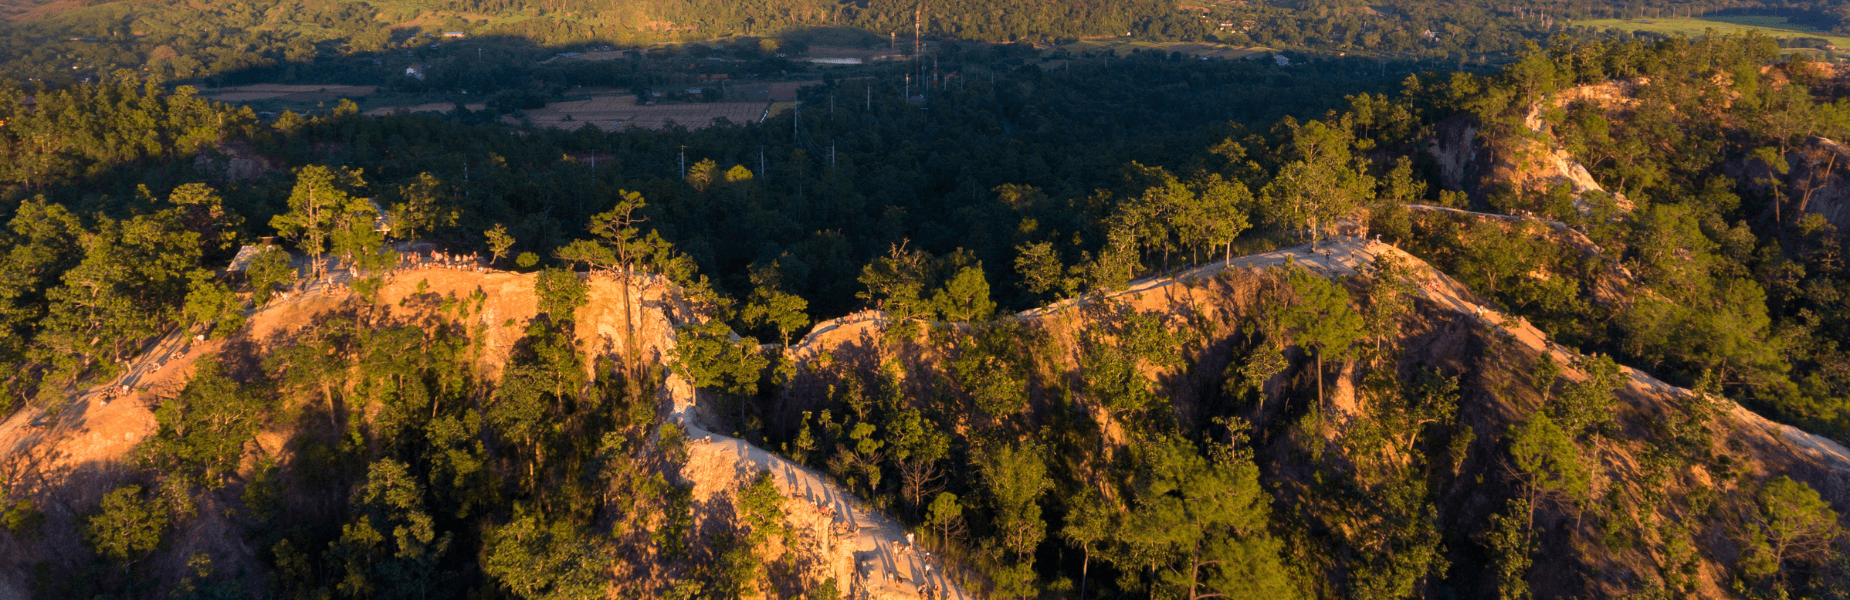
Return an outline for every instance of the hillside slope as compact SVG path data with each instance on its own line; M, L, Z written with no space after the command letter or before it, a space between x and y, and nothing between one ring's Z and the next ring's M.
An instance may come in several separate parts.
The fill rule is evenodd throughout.
M1479 432L1458 472L1435 479L1441 520L1454 534L1446 544L1454 567L1445 585L1461 592L1487 589L1471 536L1511 488L1504 431L1546 401L1522 372L1541 355L1564 367L1564 386L1586 377L1571 367L1587 357L1552 342L1534 326L1498 313L1469 289L1395 247L1353 237L1235 259L1141 282L1104 299L1069 301L1013 316L1064 348L1060 377L1078 377L1086 332L1134 314L1157 314L1175 330L1201 333L1178 348L1187 364L1145 373L1171 392L1184 423L1231 411L1248 419L1266 440L1255 447L1276 510L1288 513L1314 506L1302 445L1316 439L1339 446L1379 415L1358 368L1343 367L1330 395L1331 418L1307 431L1289 422L1304 409L1289 400L1304 378L1303 353L1287 352L1298 365L1263 382L1268 401L1255 406L1229 403L1218 391L1244 343L1240 325L1263 313L1283 274L1297 267L1353 285L1379 275L1382 256L1401 264L1417 309L1400 324L1401 370L1432 364L1456 373L1463 387L1458 419ZM86 554L76 527L105 491L131 476L134 448L156 430L154 409L183 385L197 358L218 355L251 368L309 323L332 311L358 309L374 323L451 323L483 332L477 361L486 373L498 373L525 323L537 315L533 275L449 270L406 271L389 280L375 303L365 304L339 283L313 287L255 310L248 328L225 340L165 338L115 380L80 391L60 411L25 410L0 425L6 473L46 506L48 535L41 543L1 542L7 596L26 597L33 564L65 564ZM670 372L660 386L664 408L688 427L690 445L679 475L692 484L697 506L735 494L755 472L770 471L785 496L783 507L810 565L840 582L866 585L880 597L911 597L923 580L938 583L965 597L944 575L945 562L929 575L918 552L899 552L907 530L825 474L736 439L708 433L733 429L702 406L718 400ZM1751 481L1784 474L1808 483L1843 512L1850 494L1850 451L1835 442L1769 421L1723 399L1706 399L1625 367L1617 431L1598 442L1598 485L1609 501L1665 521L1696 518L1673 504L1650 507L1644 464L1659 424L1706 402L1722 403L1706 426L1722 462L1700 461L1654 478L1674 496L1712 487L1726 496ZM802 369L782 391L774 423L826 404L833 382L877 372L885 359L902 358L907 379L916 386L957 352L892 342L884 315L871 311L820 324L786 353ZM1596 525L1566 505L1550 505L1544 548L1555 558L1531 575L1538 593L1612 597L1637 591L1667 559L1649 543L1633 547L1587 546ZM220 568L260 570L262 552L242 540L243 523L225 507L185 523L170 545L148 559L177 574L194 553L210 554ZM610 280L594 276L576 322L582 352L595 356L621 355L621 292ZM676 294L650 284L639 295L641 353L661 362L674 351L676 325L694 320ZM1705 537L1699 589L1704 596L1727 595L1727 538ZM291 460L290 431L271 427L245 453L246 478L263 459ZM1128 425L1097 406L1088 414L1121 445ZM466 322L456 322L443 303L472 297L482 304ZM834 524L816 506L832 506L842 519Z
M1267 347L1251 333L1265 319L1285 274L1300 267L1360 289L1379 274L1377 261L1389 256L1402 265L1415 306L1392 341L1402 374L1433 367L1456 377L1460 386L1457 425L1476 432L1466 457L1452 457L1440 444L1415 450L1429 461L1458 465L1430 476L1451 569L1426 585L1466 596L1494 596L1499 580L1486 555L1484 529L1505 498L1523 488L1508 450L1511 428L1546 410L1549 401L1531 379L1530 368L1545 355L1564 368L1556 388L1571 389L1589 377L1575 367L1593 358L1552 341L1532 324L1500 312L1464 285L1391 245L1351 237L1235 259L1137 283L1124 292L1027 311L1013 317L1025 327L1010 335L1028 347L1049 339L1053 357L1031 384L1030 428L1056 422L1066 410L1082 411L1099 429L1106 445L1128 452L1138 424L1109 410L1105 398L1070 400L1074 382L1095 377L1081 368L1099 341L1091 331L1115 331L1134 315L1153 315L1182 336L1176 365L1143 370L1167 398L1184 430L1218 415L1235 415L1253 423L1254 449L1276 511L1314 522L1330 518L1331 473L1361 467L1316 455L1363 442L1392 415L1357 363L1341 366L1327 401L1332 414L1320 421L1304 421L1310 373L1305 350L1283 346L1293 366L1263 382L1265 402L1255 405L1230 393L1244 358ZM1618 597L1668 585L1676 568L1657 529L1683 523L1702 549L1699 578L1675 585L1704 597L1730 596L1736 517L1704 527L1701 510L1653 499L1697 495L1735 505L1752 497L1756 482L1786 474L1820 491L1840 513L1850 506L1850 450L1831 440L1772 422L1729 401L1669 385L1637 369L1621 366L1615 432L1587 439L1596 483L1588 497L1605 498L1604 508L1564 501L1543 506L1538 516L1540 560L1528 577L1538 597ZM894 337L882 314L864 313L825 323L789 353L807 368L785 390L765 419L799 428L799 415L841 406L832 399L855 378L898 362L904 386L914 398L946 394L930 390L958 377L957 357L980 344ZM1715 456L1665 468L1666 426L1702 415L1703 447ZM1625 545L1610 543L1620 513L1642 524ZM955 428L978 440L977 421L954 420ZM1049 499L1050 510L1079 510L1066 499ZM1345 536L1339 528L1317 536ZM1084 460L1052 457L1053 464Z
M24 491L46 509L48 537L33 544L11 537L0 543L0 598L30 598L34 565L74 564L87 552L75 533L104 493L135 476L135 449L157 431L155 409L178 394L196 368L195 360L222 358L255 370L269 356L333 313L356 310L377 327L412 322L427 327L460 326L477 332L481 344L473 360L484 374L497 379L524 331L519 325L534 321L538 310L534 274L454 269L403 270L388 280L374 303L363 302L340 275L268 303L251 313L249 325L226 339L203 340L176 333L154 344L119 377L78 391L57 411L29 408L0 423L0 465L11 481L27 481ZM960 599L967 597L940 570L927 576L918 553L901 553L906 531L875 509L816 474L744 442L711 435L693 419L693 389L677 375L668 374L659 387L664 407L671 407L692 441L676 474L692 487L695 506L730 505L742 486L759 472L773 472L787 497L785 504L806 563L817 565L817 575L851 583L887 571L901 577L869 587L876 597L915 598L919 584L928 580ZM250 522L225 512L206 511L177 531L175 542L148 558L176 581L194 553L211 555L218 569L260 571L262 550L246 543ZM588 301L575 320L580 351L593 358L624 355L621 286L608 277L588 277ZM652 277L636 293L639 353L651 362L665 361L673 351L675 326L691 316L677 294ZM260 463L301 461L292 428L279 423L265 429L245 452L241 477L249 481ZM480 301L473 317L459 320L446 304ZM834 524L818 514L817 505L828 504L842 519ZM702 514L697 519L726 519L725 515Z

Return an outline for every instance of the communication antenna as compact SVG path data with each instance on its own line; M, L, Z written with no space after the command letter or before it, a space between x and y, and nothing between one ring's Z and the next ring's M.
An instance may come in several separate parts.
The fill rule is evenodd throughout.
M759 176L763 177L767 176L765 153L764 147L761 144L760 157L760 165Z
M866 105L865 110L871 113L871 82L865 86L866 98Z
M681 177L684 181L686 178L685 149L686 145L681 145L679 154L680 172Z
M836 163L836 144L834 140L831 140L830 153L830 167L833 169Z

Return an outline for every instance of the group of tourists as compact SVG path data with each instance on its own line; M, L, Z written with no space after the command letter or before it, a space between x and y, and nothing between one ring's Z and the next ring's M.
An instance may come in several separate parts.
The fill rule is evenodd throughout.
M407 253L399 255L399 263L393 272L431 268L483 272L490 270L478 254L453 254L445 252L431 252L429 253Z

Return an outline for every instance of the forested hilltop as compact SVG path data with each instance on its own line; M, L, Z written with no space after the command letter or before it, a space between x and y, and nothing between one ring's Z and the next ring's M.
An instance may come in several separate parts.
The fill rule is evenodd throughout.
M44 597L846 597L857 591L1020 597L1840 597L1850 584L1844 521L1850 432L1850 278L1843 261L1850 216L1847 75L1761 38L1560 39L1491 73L1435 72L1378 57L1307 56L1295 61L1205 61L1161 52L1028 63L1010 46L956 45L929 79L878 71L806 87L796 108L749 123L658 130L536 129L502 123L494 111L366 117L352 103L265 118L125 68L91 84L0 88L1 363L4 371L0 591Z

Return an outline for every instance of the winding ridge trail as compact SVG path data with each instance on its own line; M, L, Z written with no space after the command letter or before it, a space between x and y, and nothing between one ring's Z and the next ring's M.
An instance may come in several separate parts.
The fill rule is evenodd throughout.
M925 598L924 587L938 590L934 598L966 600L972 597L943 571L943 562L923 550L910 548L905 528L832 481L830 477L736 438L713 433L697 422L694 390L680 376L670 373L665 387L674 407L671 418L687 429L689 458L682 473L696 484L695 498L704 498L759 472L769 471L784 495L786 519L797 528L797 534L812 541L814 551L824 562L825 577L833 577L849 598Z

